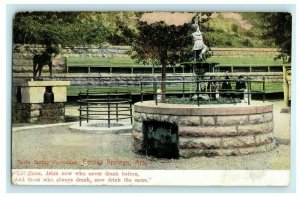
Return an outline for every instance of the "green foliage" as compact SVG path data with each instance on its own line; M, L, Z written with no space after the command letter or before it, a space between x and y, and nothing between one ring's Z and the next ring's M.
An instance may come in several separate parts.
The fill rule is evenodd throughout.
M95 20L102 21L103 25L107 29L109 33L107 37L106 36L107 42L108 42L113 45L130 45L131 37L132 37L132 33L136 33L137 20L136 20L139 13L131 12L95 12L91 14L89 16Z
M192 44L192 37L190 31L190 24L185 24L181 26L168 25L161 21L156 23L148 24L145 22L139 21L137 26L138 34L131 34L133 37L131 44L132 48L131 57L144 64L161 65L162 69L161 71L162 75L162 82L166 81L166 65L175 65L178 63L190 60L192 56L191 52ZM161 91L164 92L166 91L165 83L161 83ZM164 101L164 95L162 99Z
M240 99L236 98L220 98L216 99L204 100L200 99L199 101L200 105L218 104L235 104L240 102ZM175 104L186 104L197 105L198 103L198 101L190 98L180 98L175 97L167 99L166 98L166 103Z
M249 38L245 38L243 42L243 45L247 47L253 47L254 45L252 42Z
M239 26L238 25L234 23L234 24L231 25L231 28L233 32L238 33L239 31Z
M138 32L133 40L132 45L132 52L131 54L134 59L145 64L160 65L164 66L169 65L174 65L181 62L185 61L191 58L192 39L190 31L190 24L185 24L181 26L167 25L163 22L159 22L150 24L150 25L145 22L139 21L138 26Z
M137 26L137 33L132 33L132 31L128 31L128 29L124 28L132 38L131 43L132 50L130 54L133 59L137 60L137 62L145 64L160 65L161 69L162 76L161 91L164 92L166 91L166 86L164 82L166 79L166 66L168 65L173 66L177 64L182 62L191 61L193 57L192 47L193 45L191 24L186 23L178 26L174 25L168 25L162 21L149 24L146 22L138 21ZM205 21L200 21L203 23L209 19L205 19ZM209 57L209 53L205 58ZM161 99L164 100L164 95Z
M289 63L291 62L291 39L292 19L292 15L289 13L279 12L273 13L263 13L262 16L264 22L263 23L262 28L265 29L263 36L264 39L267 39L275 43L275 45L279 47L280 49L280 53L277 57L278 59L282 59L284 62Z
M14 43L29 44L42 44L48 46L55 45L70 46L90 44L102 44L105 40L108 33L107 29L105 28L100 20L94 20L88 17L86 13L78 12L20 12L15 14L13 26L13 39Z
M242 21L247 21L247 23L251 24L253 28L247 29L243 28L238 20L230 18L224 18L220 16L215 17L210 19L208 23L206 24L208 31L204 33L205 37L212 42L214 47L235 47L239 48L248 47L274 47L271 42L266 43L261 37L263 30L262 28L261 13L253 12L255 13L245 12L237 13L242 16Z

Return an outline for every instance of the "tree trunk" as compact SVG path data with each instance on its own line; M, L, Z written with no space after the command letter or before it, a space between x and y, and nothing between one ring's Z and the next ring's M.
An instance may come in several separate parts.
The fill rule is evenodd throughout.
M162 76L161 74L161 94L162 92L161 98L161 102L164 103L165 101L166 84L165 82L166 80L166 66L167 65L163 64L161 70L162 68L161 72Z

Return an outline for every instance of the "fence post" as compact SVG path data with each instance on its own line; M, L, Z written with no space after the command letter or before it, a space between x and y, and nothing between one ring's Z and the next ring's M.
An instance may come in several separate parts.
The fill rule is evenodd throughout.
M290 67L288 66L283 66L283 86L284 98L284 102L286 107L289 107L289 103L291 91L290 88L291 90L290 84L291 78Z
M107 95L108 99L108 128L110 128L110 95L108 91Z
M79 124L81 128L82 122L82 111L81 98L81 92L77 95L79 95Z
M118 122L118 97L119 99L118 94L118 90L116 90L116 101L117 101L115 105L116 105L116 122Z
M263 76L263 102L265 102L265 76Z
M157 105L158 104L157 93L157 83L155 79L154 84L154 90L155 104Z
M199 81L197 79L197 85L196 83L197 87L196 89L197 93L196 91L197 95L197 100L198 108L200 104L199 101Z
M130 112L131 126L133 123L132 110L132 95L130 92L130 101L129 102L130 106L130 110L129 108Z
M249 76L247 76L247 85L248 89L247 87L247 93L248 105L250 105L250 88L251 88Z
M89 121L89 92L87 89L87 101L86 99L87 103L87 115L86 113L87 119L87 124Z
M143 82L139 82L141 83L141 102L143 102Z
M183 79L185 79L183 75L182 80L183 85L182 86L183 98L185 98L185 80Z

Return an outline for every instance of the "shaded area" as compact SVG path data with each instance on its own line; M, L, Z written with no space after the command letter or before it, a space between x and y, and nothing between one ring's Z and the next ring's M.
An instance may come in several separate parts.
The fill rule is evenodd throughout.
M157 121L144 121L143 124L143 133L144 138L143 145L143 149L144 154L154 156L160 158L179 158L178 139L179 139L178 134L178 126L175 124L165 122Z

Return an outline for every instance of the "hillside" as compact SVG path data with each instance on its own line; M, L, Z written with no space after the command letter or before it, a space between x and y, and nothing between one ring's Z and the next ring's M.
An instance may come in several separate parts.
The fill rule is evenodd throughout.
M204 40L212 47L224 47L247 48L260 48L273 47L275 46L263 40L261 37L263 31L261 21L262 14L258 12L216 12L211 14L211 18L206 22L202 24L202 31L204 35ZM181 25L192 21L196 13L184 12L156 12L152 13L147 12L141 14L141 18L139 20L146 22L150 24L156 22L163 21L169 25ZM135 24L132 17L123 17L123 21L127 24L131 24L131 29L135 30ZM115 36L113 40L109 40L112 42L118 41L117 36ZM119 45L123 43L113 43ZM204 15L203 18L207 18L203 12Z
M241 48L256 47L260 48L269 47L275 47L269 43L268 43L261 39L261 35L263 31L260 27L261 19L260 13L254 13L256 12L251 13L247 12L239 13L226 12L224 13L212 13L212 18L205 26L210 30L207 32L205 32L206 39L211 40L215 47L236 47Z

